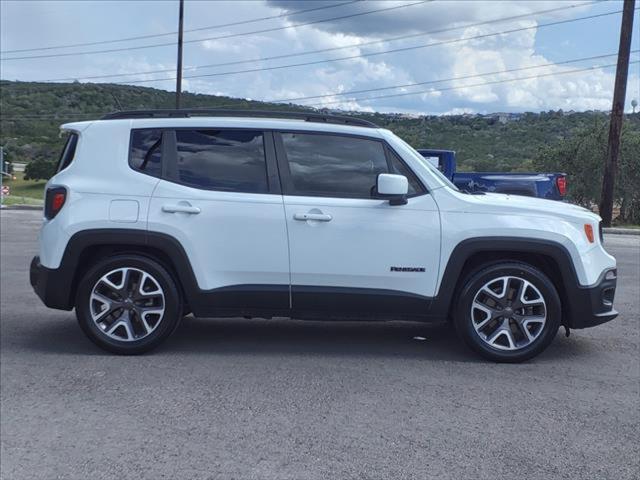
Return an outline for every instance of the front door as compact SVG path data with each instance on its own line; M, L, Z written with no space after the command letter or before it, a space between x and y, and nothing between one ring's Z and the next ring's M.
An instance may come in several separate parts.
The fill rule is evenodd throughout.
M367 316L381 314L391 318L426 314L430 300L434 295L438 276L440 245L440 226L437 206L425 188L396 154L381 140L341 135L301 132L281 132L276 138L289 239L293 310L338 312ZM377 177L379 173L395 173L407 176L409 183L409 198L407 205L391 206L388 201L372 198Z

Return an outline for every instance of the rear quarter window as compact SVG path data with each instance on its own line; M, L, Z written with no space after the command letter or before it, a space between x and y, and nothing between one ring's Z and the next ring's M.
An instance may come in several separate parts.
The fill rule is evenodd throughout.
M76 149L78 140L79 137L77 133L71 132L68 137L61 153L56 170L58 172L68 167L72 162L75 156Z
M129 165L135 170L148 175L156 177L161 177L162 171L162 130L156 129L139 129L132 131L131 136L129 160Z

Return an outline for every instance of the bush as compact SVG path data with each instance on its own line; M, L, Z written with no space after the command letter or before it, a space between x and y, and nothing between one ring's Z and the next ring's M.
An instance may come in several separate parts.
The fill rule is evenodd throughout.
M56 167L56 163L54 162L43 160L35 160L25 165L24 180L47 180L53 176L55 172Z

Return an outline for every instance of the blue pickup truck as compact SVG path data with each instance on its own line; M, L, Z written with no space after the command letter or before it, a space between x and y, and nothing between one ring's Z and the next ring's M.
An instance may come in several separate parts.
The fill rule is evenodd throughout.
M472 193L479 192L490 192L529 196L555 200L563 200L566 193L566 174L562 173L508 173L476 172L456 172L456 158L454 150L418 149L417 151L441 171L461 190Z

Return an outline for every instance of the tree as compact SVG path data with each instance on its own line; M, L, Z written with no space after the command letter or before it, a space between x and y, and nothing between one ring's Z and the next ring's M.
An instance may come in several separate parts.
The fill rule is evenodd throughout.
M627 128L623 128L620 155L620 174L617 180L617 197L620 203L620 214L618 220L623 223L640 224L640 188L637 187L640 185L640 132L631 130Z
M26 180L47 180L53 176L55 172L56 166L55 162L48 161L44 160L34 160L26 165L25 169L24 178Z
M534 161L534 167L543 171L560 171L568 174L568 199L590 209L599 204L601 191L601 182L604 166L604 159L607 153L607 123L600 120L591 126L560 142L544 149ZM619 210L619 214L615 220L619 223L640 223L640 191L637 187L640 183L640 132L625 125L622 131L619 167L616 179L616 188L614 192L614 201Z

